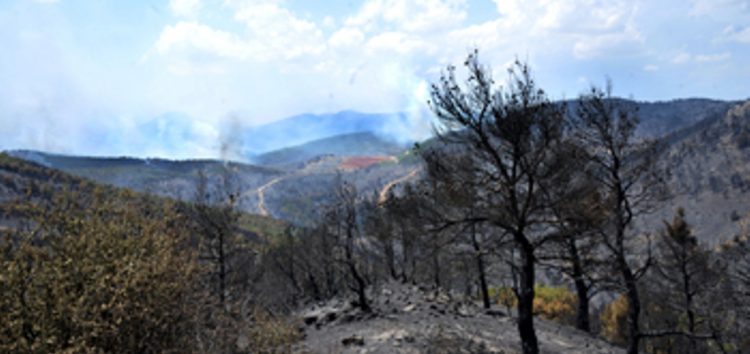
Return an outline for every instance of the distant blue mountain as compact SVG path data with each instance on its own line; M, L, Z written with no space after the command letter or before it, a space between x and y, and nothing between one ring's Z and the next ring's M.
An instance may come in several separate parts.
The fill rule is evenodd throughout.
M259 155L253 159L253 163L262 166L275 166L292 165L304 162L318 156L325 155L333 155L341 157L348 156L371 156L394 155L400 154L410 146L398 143L377 136L373 133L369 132L357 132L320 139L300 145L284 148Z
M242 132L243 152L248 155L252 156L292 146L301 145L313 141L335 136L352 133L369 132L391 139L399 139L393 136L392 132L398 131L398 127L407 126L408 120L404 113L380 114L371 114L352 111L343 111L338 113L328 114L302 114L263 125L246 129Z

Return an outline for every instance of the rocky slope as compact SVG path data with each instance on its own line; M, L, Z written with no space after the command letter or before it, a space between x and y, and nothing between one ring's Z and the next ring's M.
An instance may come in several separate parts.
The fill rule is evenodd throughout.
M298 315L303 323L304 339L294 351L307 353L520 353L520 343L514 319L498 308L485 310L475 303L459 296L447 292L421 289L415 286L396 283L388 283L372 293L374 313L362 313L348 302L340 299L309 307ZM536 327L542 353L624 353L624 351L586 333L548 321L536 319Z
M668 183L672 192L672 198L661 204L654 214L649 216L645 221L653 229L661 227L660 220L670 220L677 207L681 206L685 208L688 221L693 225L695 234L702 240L713 245L730 238L738 232L740 223L749 219L750 207L750 100L734 107L722 116L700 123L700 128L674 142L663 152L662 161L670 172Z

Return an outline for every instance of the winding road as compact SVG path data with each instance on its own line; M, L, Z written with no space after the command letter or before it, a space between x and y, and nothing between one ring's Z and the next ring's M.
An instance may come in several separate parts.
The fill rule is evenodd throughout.
M420 169L419 168L415 168L407 174L401 177L396 179L389 182L383 187L379 193L378 204L382 204L385 203L388 197L388 192L396 185L406 181L416 176Z
M257 196L257 210L259 215L266 216L272 216L267 206L265 198L265 194L267 190L282 181L289 178L297 176L306 175L312 173L316 167L323 163L325 161L317 161L308 165L297 171L274 178L257 188L245 190L240 196L240 198L250 198L253 194ZM378 204L381 204L387 201L389 191L397 185L416 177L421 168L417 167L400 177L390 181L381 188L378 194Z
M270 214L266 207L265 200L265 190L270 187L274 185L282 180L288 176L281 176L283 177L278 177L259 187L256 191L258 198L258 202L257 206L259 211L259 214L263 216L270 216Z
M277 177L255 189L251 189L247 190L240 195L240 198L246 198L253 194L256 194L258 199L257 204L259 215L266 216L272 216L267 208L265 200L265 193L267 189L284 180L291 177L305 175L312 173L314 167L318 166L324 163L328 159L321 159L316 161L309 163L299 170L294 172Z

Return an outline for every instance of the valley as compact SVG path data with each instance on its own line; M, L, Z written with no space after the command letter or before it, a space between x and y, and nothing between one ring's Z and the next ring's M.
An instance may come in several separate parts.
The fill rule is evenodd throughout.
M750 0L629 1L625 0L357 0L351 1L209 0L0 0L0 354L94 353L277 354L560 354L750 354L750 66Z
M329 136L257 155L252 163L211 160L177 161L124 158L94 158L57 155L31 151L13 151L12 155L102 183L189 201L193 196L198 171L205 171L213 183L217 182L224 166L230 166L237 183L239 208L246 212L275 217L305 225L313 219L308 216L331 197L325 188L330 188L338 175L353 182L362 194L376 193L378 203L383 203L389 192L400 184L419 180L420 160L409 157L410 148L390 142L370 130ZM665 102L636 102L641 121L638 134L647 137L663 137L663 162L670 171L671 196L641 220L639 228L646 230L660 227L663 219L668 219L678 204L686 208L690 216L696 219L696 232L700 239L715 245L729 239L737 232L750 211L750 172L746 171L745 132L749 123L738 117L747 115L738 103L699 99L688 99ZM292 125L299 131L314 130L311 126L332 126L342 115L295 117L266 128L278 134ZM365 121L373 117L345 111L346 121L337 131L367 127ZM572 101L567 108L572 112L577 108ZM735 113L730 117L726 116L733 108Z
M458 165L456 151L434 138L414 149L384 140L371 131L330 136L258 155L247 161L175 160L68 156L35 151L11 151L0 158L0 201L7 203L0 221L0 233L14 234L28 226L26 215L9 206L24 198L24 191L33 189L33 199L54 205L53 190L73 189L88 192L105 189L115 198L131 201L134 195L155 204L178 200L178 211L199 221L198 187L203 177L209 195L228 195L236 210L221 209L227 200L216 199L214 219L236 223L235 240L240 257L228 263L252 279L252 301L270 306L289 306L297 301L296 296L305 291L326 300L296 309L294 315L306 324L298 329L306 338L289 339L293 351L384 352L418 352L443 345L471 348L472 352L505 352L521 339L514 331L517 316L499 294L512 283L502 259L514 259L494 245L482 225L472 239L464 239L466 230L450 226L432 232L430 222L448 222L432 218L450 202L460 207L446 215L460 217L469 185L459 187L458 195L435 195L439 203L422 208L419 203L430 194L428 168L418 149L430 149L441 157L437 160ZM651 206L650 212L639 217L632 230L654 235L682 206L698 241L718 251L734 252L735 238L750 221L750 170L748 134L750 127L750 102L739 103L702 100L682 100L673 102L638 103L642 123L638 137L659 139L658 165L670 173L662 175L670 193ZM565 300L544 297L538 306L551 306L553 315L540 314L536 325L543 351L576 353L625 352L622 348L571 328L572 305L566 292L566 277L555 268L542 268L535 278ZM362 272L391 281L377 286L368 286L363 294L371 300L369 311L361 308L355 295L340 295L331 277L349 281L349 289L357 290L348 272ZM497 263L486 270L494 296L489 308L480 308L472 263L478 260ZM608 288L592 301L592 308L603 322L617 293ZM652 237L634 237L631 247L650 250ZM361 252L360 258L340 258L347 252ZM353 219L336 219L353 212Z

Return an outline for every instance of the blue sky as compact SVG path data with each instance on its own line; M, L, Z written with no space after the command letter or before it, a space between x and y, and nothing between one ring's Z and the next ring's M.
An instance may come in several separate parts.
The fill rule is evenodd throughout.
M447 64L459 64L471 49L478 46L482 60L491 65L502 79L505 67L516 57L529 61L539 82L553 98L574 98L589 85L611 77L617 95L643 100L661 100L686 97L746 99L750 94L750 1L746 0L571 0L563 1L541 0L345 0L323 1L295 0L161 0L157 1L75 0L5 0L0 2L0 139L0 149L29 148L77 154L179 157L219 157L221 141L242 126L256 125L303 112L321 113L350 109L372 112L408 111L412 119L408 130L413 138L424 137L429 130L429 114L426 110L427 89Z

